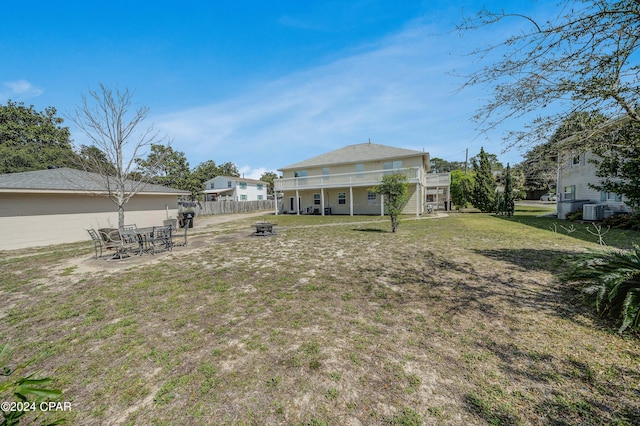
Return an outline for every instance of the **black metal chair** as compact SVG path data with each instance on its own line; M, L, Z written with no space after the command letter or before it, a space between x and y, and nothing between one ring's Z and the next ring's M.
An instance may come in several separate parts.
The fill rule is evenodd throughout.
M93 229L87 229L87 231L91 237L92 240L94 245L95 256L96 260L97 258L102 256L103 248L105 247L102 239L97 231ZM100 256L98 256L98 249L100 253Z
M105 248L109 250L116 250L111 259L125 259L129 257L129 251L134 250L139 251L140 245L137 235L132 231L123 232L118 229L108 228L98 229Z
M125 252L134 250L137 251L137 254L142 255L143 253L143 242L139 233L135 231L136 227L135 229L124 229L119 232L120 236L120 240L122 245L121 250L124 254Z
M150 237L149 243L151 244L152 254L156 254L156 248L161 247L167 250L172 250L172 241L171 232L172 228L170 224L166 226L162 226L154 227Z

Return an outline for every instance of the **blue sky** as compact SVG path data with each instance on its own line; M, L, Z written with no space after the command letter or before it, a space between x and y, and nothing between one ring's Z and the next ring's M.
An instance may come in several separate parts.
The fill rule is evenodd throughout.
M40 110L52 105L65 118L81 104L82 95L101 84L133 90L137 102L150 108L149 122L170 137L174 149L184 152L192 167L211 158L217 163L234 162L248 178L344 146L368 141L429 152L432 157L464 162L466 148L472 157L482 146L505 162L520 162L521 151L502 152L502 137L510 129L507 125L493 133L481 136L470 118L488 96L486 87L458 91L464 81L454 73L467 73L482 65L467 54L474 48L490 45L517 31L528 30L526 20L514 20L486 30L460 35L452 30L463 18L485 7L536 16L554 3L513 0L465 1L343 0L310 1L165 1L43 2L11 2L3 5L0 26L0 102L21 101ZM86 143L86 138L66 119L75 143Z

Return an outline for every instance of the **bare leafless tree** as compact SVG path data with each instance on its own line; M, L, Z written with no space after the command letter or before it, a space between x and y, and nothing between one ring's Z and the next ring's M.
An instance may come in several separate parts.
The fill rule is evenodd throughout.
M104 188L109 198L118 206L118 224L121 229L124 225L124 208L131 198L145 188L152 176L149 172L139 168L135 160L141 158L152 144L164 145L166 138L152 127L141 128L148 115L149 107L141 106L135 109L133 95L128 89L115 91L101 84L99 90L90 90L87 95L83 95L81 106L70 116L71 121L88 137L92 147L85 147L81 161L83 169L94 174ZM159 157L155 161L162 162L163 158Z
M567 116L577 113L586 113L587 118L594 110L610 118L626 116L633 122L640 122L640 61L640 2L636 0L564 0L559 4L555 19L540 22L536 17L484 10L464 21L458 28L464 33L484 27L497 25L508 19L521 20L521 29L502 42L473 52L476 57L491 62L467 76L466 86L475 85L491 86L493 96L474 116L482 130L487 131L498 127L513 119L524 118L529 120L529 125L508 135L505 149L527 146L547 139ZM587 126L581 141L594 140L588 132L595 128Z

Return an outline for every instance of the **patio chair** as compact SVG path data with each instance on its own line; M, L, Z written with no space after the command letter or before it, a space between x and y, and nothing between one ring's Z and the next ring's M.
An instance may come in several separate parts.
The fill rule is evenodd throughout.
M120 235L118 230L113 228L102 228L97 230L103 242L104 248L109 249L116 249L121 246Z
M138 255L142 255L143 251L143 242L139 233L135 231L136 227L135 229L124 229L120 232L121 250L124 254L128 251L136 251Z
M163 226L154 227L150 237L149 244L150 242L152 252L155 256L157 246L158 247L162 247L167 250L172 250L171 225Z
M96 230L92 229L87 229L87 231L91 237L92 240L94 244L95 258L96 260L97 258L102 256L103 249L105 246L103 241L99 234ZM98 256L98 249L100 253L100 256Z
M178 233L172 234L172 246L186 246L188 242L187 235L189 227L189 221L192 219L185 219L185 225L183 228L184 233L181 235L176 234Z
M137 249L140 247L137 236L129 230L128 232L135 236L135 239L131 237L128 233L123 234L119 229L108 228L98 229L105 248L111 250L116 250L111 259L124 259L130 256L127 252L135 248Z

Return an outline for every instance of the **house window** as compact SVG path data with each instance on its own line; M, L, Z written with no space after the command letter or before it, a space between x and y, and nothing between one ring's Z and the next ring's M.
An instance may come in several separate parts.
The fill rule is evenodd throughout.
M575 200L575 185L570 185L572 186L565 186L564 189L563 200Z
M257 195L257 200L263 200L263 198L264 200L263 195Z
M214 183L210 183L209 188L210 189L214 189Z
M344 192L339 192L338 195L338 204L342 204L342 205L346 204L346 193Z
M329 169L328 167L324 167L322 170L323 180L326 181L324 182L329 181L329 173L330 175Z
M242 189L247 189L247 183L245 182L239 182L239 188Z
M622 200L622 196L618 194L611 192L606 192L602 191L601 194L600 200L604 202L609 201L617 202L621 202Z
M321 194L317 193L313 194L314 201L314 205L320 205L321 203Z
M576 154L571 157L571 161L570 165L572 166L579 165L582 163L582 155L580 154Z
M368 191L367 198L368 196L368 204L371 205L375 205L377 202L377 194L373 192Z
M364 164L356 164L355 167L356 174L356 178L363 178L364 176Z
M227 187L230 188L232 188L232 181L228 181L227 183Z
M247 201L247 195L245 194L241 194L240 196L240 200L243 201Z
M395 170L400 169L403 167L402 162L402 160L395 160L397 161L393 161L385 162L383 164L383 169L386 170ZM386 175L394 173L390 171L383 173Z
M294 173L294 177L300 178L304 178L305 179L298 179L298 184L302 185L306 185L307 181L307 180L305 177L309 174L308 173L306 170L302 170L300 171L295 171Z
M263 184L257 184L256 186L257 190L263 190Z

